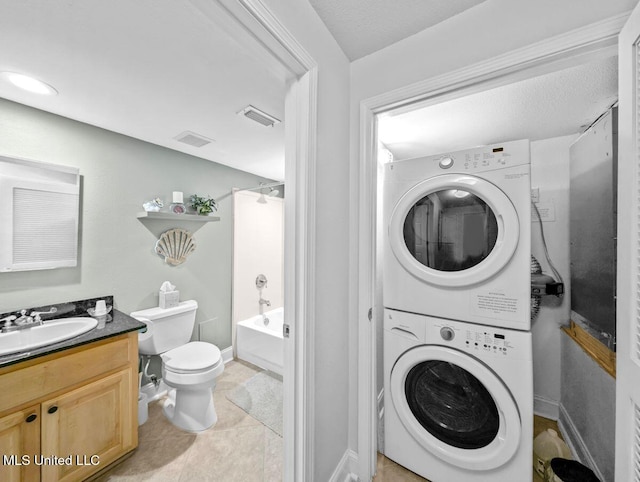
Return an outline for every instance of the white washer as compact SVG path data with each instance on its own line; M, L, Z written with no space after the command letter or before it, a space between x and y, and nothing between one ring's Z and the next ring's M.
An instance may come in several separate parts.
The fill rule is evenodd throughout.
M433 482L469 482L478 481L507 482L532 480L533 394L532 343L530 333L484 326L385 309L384 318L384 453L389 458Z
M523 330L530 330L530 243L531 229L529 140L521 140L440 155L389 163L384 166L384 240L383 299L385 307L421 314Z

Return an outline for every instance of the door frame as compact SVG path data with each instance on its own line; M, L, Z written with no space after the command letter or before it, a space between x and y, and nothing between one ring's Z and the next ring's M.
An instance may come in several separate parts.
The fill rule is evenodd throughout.
M290 328L290 336L284 342L283 445L283 481L312 480L314 461L313 433L315 372L313 347L315 314L315 217L316 194L314 181L316 160L318 65L314 59L261 0L189 0L192 5L219 28L223 28L233 37L256 55L269 57L268 65L289 80L285 102L285 181L286 189L284 241L284 304L285 322Z
M436 104L577 65L599 58L617 55L618 35L630 13L625 13L533 44L452 72L433 77L362 101L359 107L359 156L355 174L350 186L358 195L357 218L358 238L355 244L358 252L351 257L357 260L357 340L353 341L358 348L357 373L357 399L358 419L357 423L358 477L365 482L375 474L378 426L379 420L377 402L379 395L376 391L376 325L382 322L382 306L380 297L375 295L381 292L377 277L379 227L376 221L381 209L378 193L377 115L392 110L410 110Z

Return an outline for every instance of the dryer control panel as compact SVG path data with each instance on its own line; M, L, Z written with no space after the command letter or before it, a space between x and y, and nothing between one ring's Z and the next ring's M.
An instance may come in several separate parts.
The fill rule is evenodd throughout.
M479 172L510 167L517 165L522 164L522 158L528 159L528 153L523 156L501 147L488 147L465 151L452 155L448 155L438 158L438 164L441 169L451 169L455 164L457 172Z
M519 140L448 153L391 162L386 164L386 176L394 177L394 171L399 167L402 172L399 176L400 180L410 177L417 180L422 176L443 174L447 172L464 173L484 172L530 164L530 148L528 140Z

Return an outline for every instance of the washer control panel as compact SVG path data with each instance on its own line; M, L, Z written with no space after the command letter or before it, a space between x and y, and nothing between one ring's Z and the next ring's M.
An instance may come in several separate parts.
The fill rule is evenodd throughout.
M439 319L430 329L427 325L426 336L426 344L431 343L446 346L460 350L480 358L519 359L527 359L531 356L530 333L513 330L507 330L499 328L449 320Z
M526 331L507 329L479 324L439 318L385 308L384 313L384 336L392 340L403 338L402 343L407 343L411 346L426 345L436 345L448 347L467 353L481 359L486 358L508 360L532 360L532 350L531 333Z
M465 334L465 345L469 348L475 350L482 350L486 352L491 352L506 355L509 350L513 349L513 346L510 342L508 335L493 331L489 328L486 330L482 331L475 329L474 330L468 329Z

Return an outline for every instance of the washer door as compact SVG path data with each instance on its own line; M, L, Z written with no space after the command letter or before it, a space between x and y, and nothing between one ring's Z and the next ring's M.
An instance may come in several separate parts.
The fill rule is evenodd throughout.
M490 470L501 466L512 458L520 444L521 422L517 406L509 391L491 369L476 359L462 352L441 346L419 346L404 353L396 362L391 373L389 387L395 410L404 426L420 445L439 458L457 467L474 470Z
M499 188L487 181L473 176L449 174L427 179L413 187L398 201L389 220L388 233L390 244L394 254L404 268L419 279L432 284L451 287L471 285L488 279L504 268L511 258L517 246L519 237L519 221L515 208L509 199Z

